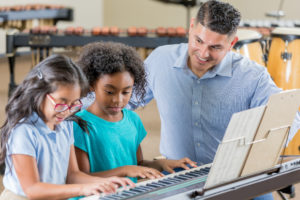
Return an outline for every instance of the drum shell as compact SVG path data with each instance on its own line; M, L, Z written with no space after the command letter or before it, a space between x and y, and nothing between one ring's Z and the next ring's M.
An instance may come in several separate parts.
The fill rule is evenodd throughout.
M247 57L252 60L263 66L267 66L265 64L262 47L260 41L261 40L253 40L249 41L238 41L237 45L233 48L233 52L234 51L241 54L246 57Z
M285 90L291 89L295 89L300 88L300 35L289 35L285 34L283 35L277 34L273 34L268 57L268 61L267 68L272 78L277 86ZM300 129L298 131L290 142L287 148L285 148L283 154L286 155L300 155ZM300 107L299 110L300 113Z
M272 40L269 52L267 68L270 74L276 85L284 90L291 89L300 88L300 55L299 57L300 51L300 39L296 39L291 41L284 40L279 37L273 37ZM286 57L286 59L283 58Z
M300 155L300 130L298 130L298 131L291 141L290 142L287 148L285 148L283 154L286 155Z

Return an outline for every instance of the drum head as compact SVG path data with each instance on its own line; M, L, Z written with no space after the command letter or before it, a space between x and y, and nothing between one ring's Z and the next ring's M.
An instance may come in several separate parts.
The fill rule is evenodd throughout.
M289 35L300 36L300 28L294 28L282 27L278 27L276 28L272 31L272 35Z
M256 41L260 39L261 39L262 35L258 32L253 30L245 29L238 29L237 32L236 36L238 37L238 41L244 42L245 41L252 41L250 42Z
M300 38L300 28L295 28L281 27L277 27L279 28L275 28L272 32L272 36L273 38L277 37L289 42Z

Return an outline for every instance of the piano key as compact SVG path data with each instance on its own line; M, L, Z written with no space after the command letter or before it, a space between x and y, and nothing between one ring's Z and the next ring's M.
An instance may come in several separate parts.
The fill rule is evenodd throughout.
M196 177L200 176L194 173L190 172L185 175L187 175L195 177Z
M143 193L144 191L142 189L134 188L132 189L130 190L132 191L140 193Z
M130 195L135 194L137 193L129 190L123 190L122 193L129 194Z
M166 180L162 180L158 182L161 182L167 185L173 184L173 183L165 181Z
M170 178L170 181L173 181L177 183L184 181L182 179L178 179L177 176L175 177Z
M183 174L180 176L185 177L189 179L193 179L194 177L195 176L191 176L187 174Z
M151 188L146 186L138 186L137 188L140 190L146 191L150 191L154 189Z
M115 194L113 195L103 197L110 200L117 200L120 198L116 196L118 195ZM102 200L102 198L100 199Z
M154 182L155 184L161 187L167 186L163 183L159 182Z
M147 184L147 186L151 186L157 188L159 188L159 186L153 183L149 183L151 184Z
M179 175L177 176L173 178L175 178L183 180L184 181L189 179L181 176L183 175Z
M127 194L122 192L123 193L119 193L118 196L120 197L127 198L125 197L130 197L132 195Z

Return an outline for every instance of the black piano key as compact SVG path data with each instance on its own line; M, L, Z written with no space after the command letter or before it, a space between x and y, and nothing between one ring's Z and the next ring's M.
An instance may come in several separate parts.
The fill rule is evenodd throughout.
M146 186L139 186L137 187L139 190L145 191L146 192L151 191L154 189Z
M157 183L158 182L154 182L152 183L151 184L160 188L161 187L163 186Z
M159 182L163 183L167 185L173 184L173 183L165 181L166 180L160 180Z
M157 188L159 188L159 186L153 183L150 183L146 185L148 186L152 187L150 186Z
M153 190L158 188L156 186L152 186L147 184L146 187L147 187Z
M169 181L173 181L177 183L184 181L181 179L176 178L178 177L172 177L172 179L171 177Z
M190 173L201 173L201 170L195 170Z
M196 172L192 172L199 175L200 176L204 174L206 174L206 172L202 171L194 171Z
M186 174L182 174L181 176L189 179L195 178L192 176L190 176Z
M118 200L119 198L119 196L118 198L116 194L113 195L107 196L106 195L103 199L107 200L105 199L112 200ZM102 200L102 198L100 199Z
M155 184L161 187L167 186L163 183L161 182L160 182L154 182Z
M132 196L128 194L121 192L123 193L119 193L118 196L124 198Z
M137 187L137 189L143 192L147 192L153 189L149 188Z
M137 193L132 191L126 190L125 190L121 192L123 193L121 194L125 193L123 194L127 194L131 196L137 194Z
M183 175L179 175L175 177L175 178L183 180L183 181L188 180L188 178L181 176Z
M206 167L202 170L209 172L210 170L210 168L208 167Z
M169 183L173 185L179 183L179 181L172 180L168 180ZM180 182L181 182L181 181L180 180Z
M138 192L139 193L143 193L144 191L144 190L136 188L132 188L134 189L131 189L131 191Z
M176 180L172 178L167 178L169 179L164 179L164 181L169 182L174 184L177 183L181 182L181 180L179 181L180 180Z
M190 173L184 174L187 175L194 177L198 177L198 175L194 173L188 172Z

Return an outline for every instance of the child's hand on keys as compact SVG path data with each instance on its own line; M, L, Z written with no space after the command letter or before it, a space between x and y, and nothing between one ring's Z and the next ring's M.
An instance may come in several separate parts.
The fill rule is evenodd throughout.
M117 188L120 187L127 188L127 186L134 187L135 187L135 185L130 179L126 178L113 176L113 177L106 178L106 180L111 181L114 185L115 183L115 187Z
M160 165L163 170L168 172L171 173L175 173L174 168L182 168L186 170L190 169L189 165L190 166L193 167L197 167L196 162L192 161L188 158L183 158L179 160L172 160L164 159L154 161L156 162Z
M126 166L122 167L124 171L125 175L125 176L134 177L146 178L153 179L159 178L165 176L162 173L157 170L156 169L142 166L127 165L129 166Z

